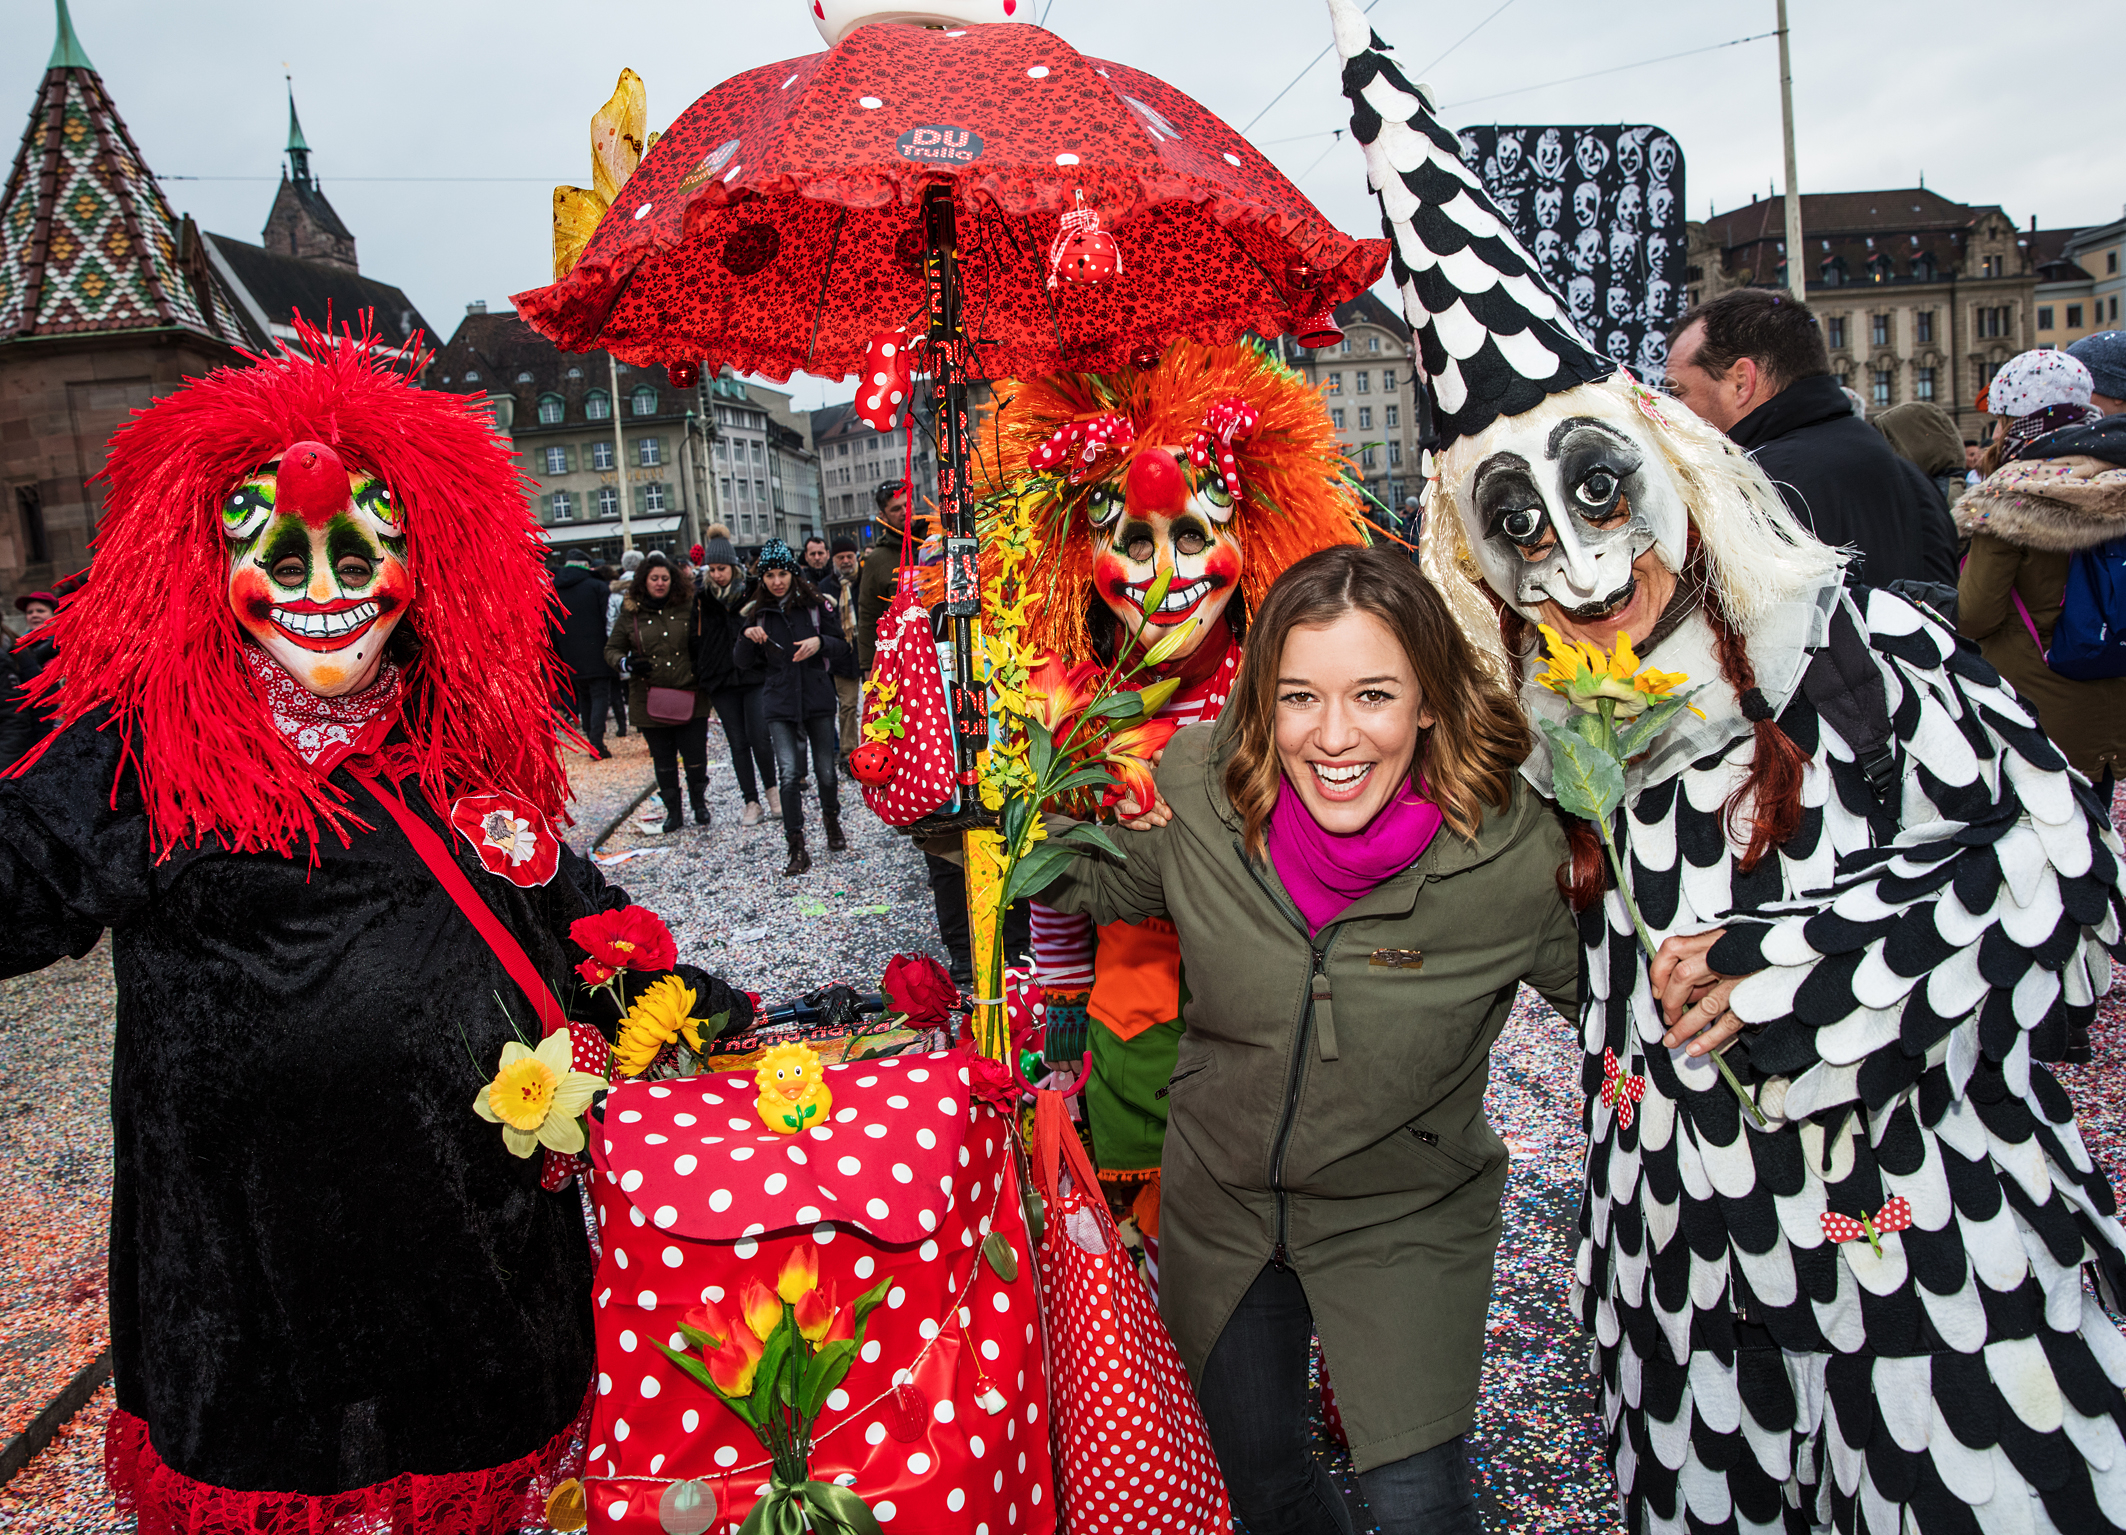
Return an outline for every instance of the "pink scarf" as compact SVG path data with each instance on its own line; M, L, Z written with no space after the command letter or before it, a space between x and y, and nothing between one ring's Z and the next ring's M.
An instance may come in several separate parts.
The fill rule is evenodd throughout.
M1390 800L1368 825L1357 833L1339 834L1325 831L1315 820L1296 789L1285 778L1269 819L1267 845L1272 864L1314 935L1376 886L1409 868L1424 851L1442 824L1443 814L1435 804L1406 790Z

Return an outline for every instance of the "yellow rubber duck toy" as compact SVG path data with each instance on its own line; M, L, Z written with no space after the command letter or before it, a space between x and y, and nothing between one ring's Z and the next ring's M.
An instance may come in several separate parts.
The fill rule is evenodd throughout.
M832 1093L825 1083L819 1054L804 1044L785 1044L768 1048L756 1069L755 1082L760 1091L755 1108L763 1123L771 1129L788 1135L825 1123L832 1108Z

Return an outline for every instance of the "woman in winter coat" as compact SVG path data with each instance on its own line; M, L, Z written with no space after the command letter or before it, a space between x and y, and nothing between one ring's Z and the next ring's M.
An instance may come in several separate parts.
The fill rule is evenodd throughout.
M706 686L724 733L744 805L741 824L750 828L762 820L760 785L766 783L772 810L780 811L774 781L772 748L760 709L763 667L738 668L734 653L743 623L739 612L755 593L743 572L726 526L714 523L707 531L699 593L701 641L697 647L697 672Z
M707 826L711 819L706 800L706 717L710 707L709 693L697 686L694 657L701 625L688 576L662 553L650 553L637 568L607 642L606 663L627 676L630 711L650 751L666 811L665 834L683 827L678 763L684 759L687 786L697 825ZM658 719L649 709L651 688L680 690L691 694L690 710L683 719Z
M2042 373L2014 358L1995 378L1988 399L2013 408L1999 435L2001 466L1967 494L1956 510L1959 532L1970 542L1959 585L1958 629L2010 683L2070 764L2104 789L2104 798L2126 762L2126 678L2074 681L2051 670L2046 659L2061 612L2070 565L2078 553L2126 534L2126 417L2089 419L2090 376L2084 365L2061 351L2024 354L2044 363Z
M798 559L785 542L770 539L759 557L760 594L741 610L747 624L733 650L738 668L765 667L762 706L774 752L782 816L789 856L785 876L802 875L812 866L805 841L802 804L797 785L805 775L806 746L810 747L829 852L848 850L841 826L837 778L836 718L839 706L831 666L848 651L837 621L799 569Z
M1159 805L1118 837L1125 856L1075 858L1042 900L1105 922L1171 919L1193 995L1170 1087L1162 1169L1160 1308L1193 1377L1236 1514L1250 1531L1328 1535L1349 1529L1336 1488L1306 1448L1309 1337L1318 1333L1366 1501L1385 1535L1473 1535L1478 1527L1462 1440L1473 1419L1508 1155L1482 1112L1489 1051L1524 980L1570 1015L1577 1004L1577 935L1554 879L1566 852L1559 823L1514 771L1532 743L1512 701L1479 667L1436 593L1412 564L1385 551L1341 546L1307 556L1277 581L1254 619L1231 701L1219 722L1179 731L1158 768Z

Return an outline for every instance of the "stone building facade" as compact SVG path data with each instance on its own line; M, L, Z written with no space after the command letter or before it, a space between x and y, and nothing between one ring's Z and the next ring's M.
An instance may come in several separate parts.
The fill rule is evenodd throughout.
M1369 290L1334 310L1343 339L1332 346L1309 350L1287 336L1274 343L1282 359L1321 391L1339 438L1377 506L1368 509L1376 521L1383 521L1383 508L1400 517L1405 498L1419 495L1422 483L1421 408L1411 330L1400 315Z
M880 434L857 414L853 402L816 409L809 414L821 472L826 537L848 536L864 546L869 540L875 512L874 491L879 484L909 478L908 440L905 433ZM937 472L928 410L917 409L912 481L916 491L915 508L919 511L935 503ZM987 400L987 385L971 386L971 411L978 411Z

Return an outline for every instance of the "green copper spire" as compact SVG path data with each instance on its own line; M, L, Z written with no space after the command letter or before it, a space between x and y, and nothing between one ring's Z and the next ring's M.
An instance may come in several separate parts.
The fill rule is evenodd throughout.
M301 128L292 93L292 80L289 81L288 91L290 123L287 150L292 178L298 181L305 181L309 179L308 159L310 150Z
M93 66L74 31L66 0L56 0L57 20L57 33L54 47L47 68L77 68L94 71Z

